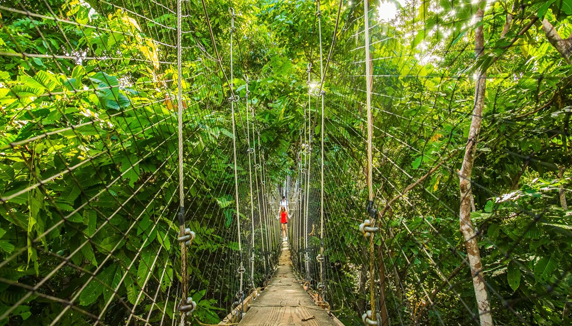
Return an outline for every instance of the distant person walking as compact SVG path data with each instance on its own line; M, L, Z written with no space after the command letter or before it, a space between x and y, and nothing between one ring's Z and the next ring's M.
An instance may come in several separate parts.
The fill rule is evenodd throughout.
M287 225L289 217L285 207L281 207L280 216L281 227L283 240L284 242L288 240L287 237Z
M282 200L280 202L280 209L284 208L288 213L289 211L288 202L285 196L282 196Z

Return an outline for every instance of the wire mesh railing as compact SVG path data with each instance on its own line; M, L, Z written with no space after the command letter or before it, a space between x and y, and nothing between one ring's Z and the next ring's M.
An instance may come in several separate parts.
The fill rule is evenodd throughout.
M325 144L323 148L326 181L325 222L326 297L329 309L346 323L397 324L560 324L570 321L569 255L570 215L565 196L570 183L566 173L570 160L566 114L569 59L553 42L568 28L567 13L556 3L545 4L542 11L537 4L510 7L508 3L476 1L451 4L434 1L365 4L368 14L364 15L364 1L344 2L344 18L330 69L333 76L326 78ZM374 210L366 209L367 150L368 92L373 113L373 162ZM377 220L373 256L369 253L369 243L357 231L359 224L372 217ZM306 268L299 253L296 261L300 274L315 281L317 238L311 238L313 254ZM369 38L369 58L364 54L367 34ZM371 80L372 90L368 91L365 80ZM320 149L313 149L319 164ZM308 186L319 189L320 185L315 181ZM313 193L307 200L320 201ZM375 295L372 303L369 286ZM314 206L311 215L321 208Z
M0 162L2 172L0 240L2 256L0 271L0 322L11 324L45 323L50 324L169 324L181 321L181 310L192 302L198 306L192 320L216 323L236 307L235 273L240 265L236 212L229 204L232 192L228 161L232 140L221 68L204 43L196 41L197 25L205 20L203 9L187 1L16 1L0 3L2 21L0 59L2 66L0 91L2 136ZM177 245L181 241L177 219L181 211L184 229L192 229L193 237L182 258ZM248 270L259 286L270 272L259 264L256 270ZM275 262L257 243L255 259ZM179 208L182 199L176 188L180 187L185 199L185 211ZM237 180L243 185L247 176L240 174ZM182 120L181 131L176 128L179 114ZM268 241L267 248L273 248L277 243ZM222 260L226 265L211 268ZM266 208L260 203L257 214ZM177 148L178 136L183 150ZM243 122L238 132L247 128Z

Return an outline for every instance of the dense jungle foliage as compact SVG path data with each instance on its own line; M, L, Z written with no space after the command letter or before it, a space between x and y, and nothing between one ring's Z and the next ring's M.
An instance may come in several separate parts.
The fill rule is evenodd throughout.
M177 321L182 279L186 279L197 308L188 322L217 324L254 288L263 286L275 267L280 245L275 204L285 179L293 212L290 239L296 271L315 289L324 284L322 294L334 315L347 325L362 325L361 314L370 309L369 288L373 282L376 301L394 325L452 325L479 324L479 313L459 217L459 175L473 119L482 117L471 180L471 219L480 252L492 318L497 325L569 325L571 317L572 214L566 202L571 188L570 116L572 112L572 2L568 0L500 0L370 1L370 59L364 57L364 1L319 1L291 0L197 1L182 1L182 75L177 72L177 29L176 0L6 0L0 2L0 255L0 325L164 324ZM367 217L366 152L367 125L365 64L371 62L373 82L371 104L373 112L373 181L381 231L375 236L375 273L370 275L368 243L357 227ZM187 253L188 275L182 275L177 216L179 205L177 98L179 77L182 81L185 225L197 234ZM479 77L487 72L483 115L473 114ZM237 147L239 207L235 205L233 139ZM321 166L324 172L324 234L320 234ZM475 56L475 37L480 28L484 35L483 55ZM236 130L233 138L230 82L239 100L234 103ZM324 128L321 123L321 63L324 68ZM323 276L316 258L323 242L325 260ZM242 294L237 271L242 262L246 269ZM233 36L233 79L230 73L231 31ZM237 13L232 31L230 7Z

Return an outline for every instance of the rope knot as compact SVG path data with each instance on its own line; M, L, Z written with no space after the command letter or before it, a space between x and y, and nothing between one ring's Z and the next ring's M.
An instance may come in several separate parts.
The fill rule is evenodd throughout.
M322 254L318 254L320 255L317 255L316 260L321 263L324 262L325 259L323 255Z
M178 237L178 241L181 242L186 242L186 245L189 246L193 243L192 242L195 238L195 232L190 230L189 228L186 228L184 234L184 235Z
M381 319L379 315L380 314L377 314L378 316L377 320L372 320L372 314L371 310L368 310L367 312L362 315L362 321L363 321L365 325L381 325Z
M360 233L361 231L366 238L371 237L373 232L378 232L379 230L379 228L378 227L374 227L372 222L368 219L365 219L363 223L359 225L359 226Z
M179 303L178 309L181 313L185 313L188 316L190 316L195 310L197 306L196 302L193 301L191 296L186 299L186 303L185 304L185 300L181 300L180 305Z
M231 102L237 102L241 99L240 98L238 95L234 94L233 94L227 99Z
M317 17L321 17L321 10L317 10L315 14Z

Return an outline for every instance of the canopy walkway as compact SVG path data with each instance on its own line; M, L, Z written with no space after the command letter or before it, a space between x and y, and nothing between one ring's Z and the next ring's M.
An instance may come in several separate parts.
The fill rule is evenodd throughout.
M290 252L287 243L285 245L279 259L279 265L275 275L265 289L252 305L250 305L248 312L238 325L340 325L344 325L334 317L329 315L328 312L314 302L304 288L299 279L295 277L291 262Z
M0 326L25 325L412 325L571 325L572 315L572 212L567 203L571 191L572 43L572 7L570 1L506 0L240 0L0 0Z

